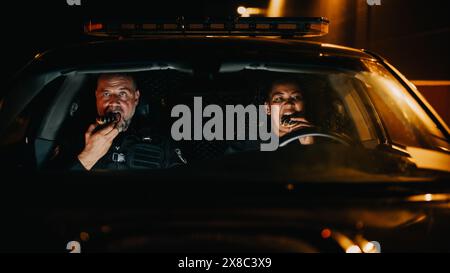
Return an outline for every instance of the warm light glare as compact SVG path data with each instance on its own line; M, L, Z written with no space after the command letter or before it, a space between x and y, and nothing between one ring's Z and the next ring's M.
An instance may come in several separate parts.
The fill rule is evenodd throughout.
M88 27L88 31L90 32L102 29L103 28L103 24L99 23L95 23L89 22L88 26L86 27Z
M241 15L241 17L248 17L251 15L256 15L264 13L265 10L264 9L248 7L240 6L237 9L237 13Z
M285 3L285 0L271 0L269 4L269 6L267 14L268 17L282 17L283 15L283 11Z
M323 229L321 233L322 238L324 239L328 239L331 235L331 230L329 229Z
M243 15L247 13L247 9L245 7L241 6L240 5L237 9L238 14Z
M370 242L364 242L362 250L363 248L364 253L381 253L381 246L379 242L377 241L372 241Z
M412 83L417 86L450 86L450 81L446 80L411 80Z
M366 253L373 253L376 249L374 244L370 242L367 242L363 247L363 251Z
M352 245L350 246L346 249L346 253L362 253L361 248L356 245Z
M428 202L433 201L446 202L450 200L450 195L448 194L424 194L420 195L417 195L411 196L407 198L408 201L417 202L421 202L425 201Z
M370 242L373 246L373 250L369 253L381 253L381 244L377 241L372 241Z
M259 8L253 8L249 7L248 9L247 7L247 13L250 15L255 15L262 14L263 12L263 10Z

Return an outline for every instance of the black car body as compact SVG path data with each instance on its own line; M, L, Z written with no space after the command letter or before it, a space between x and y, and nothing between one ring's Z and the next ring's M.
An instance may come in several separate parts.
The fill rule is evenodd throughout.
M382 252L448 251L448 241L450 188L447 182L450 173L449 130L411 83L381 57L366 51L293 39L234 37L188 37L183 36L96 42L56 49L39 55L24 69L16 80L10 94L4 98L0 114L2 139L2 165L5 173L12 173L14 178L4 182L3 201L16 209L7 213L13 219L4 227L15 235L14 239L4 238L4 251L66 251L65 244L70 241L80 241L83 251L218 252L374 252L368 241L379 241ZM426 119L424 127L415 127L414 119L406 119L410 124L396 123L421 136L402 143L402 132L392 132L389 109L400 109L402 105L392 104L379 108L369 99L361 103L367 110L360 118L371 122L368 130L353 126L354 134L367 134L364 139L356 139L348 146L332 143L304 147L288 145L273 152L252 151L224 156L224 141L201 141L184 143L189 164L173 170L84 173L72 173L45 170L45 166L64 127L72 134L83 130L77 118L87 119L90 109L80 115L75 114L87 108L89 97L78 97L80 90L92 89L92 77L100 72L136 72L149 79L138 113L166 130L171 123L170 107L181 102L188 103L195 96L202 96L204 100L222 105L255 103L255 93L267 73L301 73L317 75L317 82L323 82L322 74L336 82L338 86L344 86L342 75L378 73L413 104L417 114Z

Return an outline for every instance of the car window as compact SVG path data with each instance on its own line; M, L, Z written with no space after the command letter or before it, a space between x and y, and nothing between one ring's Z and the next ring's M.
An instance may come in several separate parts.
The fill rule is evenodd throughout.
M207 160L221 157L225 155L229 145L241 139L237 138L238 133L236 127L231 138L227 136L227 106L263 106L269 89L274 81L285 78L295 79L300 87L305 105L305 111L306 119L314 125L326 131L335 132L346 136L358 143L368 143L376 140L372 123L354 85L355 78L353 73L317 73L313 71L302 73L263 71L244 69L236 72L217 73L210 75L199 75L173 71L152 71L135 73L141 96L135 115L142 126L148 126L173 138L171 134L171 128L178 118L170 116L173 108L179 105L183 105L190 109L192 115L191 138L177 141L183 148L185 156L189 158L191 162ZM76 121L66 122L64 131L70 131L70 137L77 133L72 128L81 128L73 123L88 124L95 120L95 104L93 94L95 87L95 81L91 81L91 85L81 89L77 98L78 112L68 120L76 119ZM204 108L213 105L217 106L223 114L223 122L222 135L212 140L194 138L194 115L202 115L202 125L203 129L211 118L203 115ZM248 141L253 126L259 126L246 116L239 117L245 121L241 121L236 115L235 126L242 122L245 128L243 134ZM196 110L195 98L201 99L200 113ZM257 122L265 122L259 118Z
M377 72L360 72L357 77L365 84L366 92L370 97L376 108L392 142L400 145L425 148L434 148L443 147L447 149L450 147L444 135L435 122L430 117L420 105L402 85L380 65L376 64L371 64L372 69Z
M42 119L47 111L53 106L51 104L53 99L64 81L65 77L59 77L46 85L41 91L10 124L6 130L6 132L0 140L0 145L13 145L24 141L28 132L32 136L41 124ZM13 104L17 102L14 97L10 97L8 102L6 96L3 100L7 103Z
M17 117L15 117L6 129L5 132L0 139L0 153L2 154L1 163L4 166L32 168L36 166L37 153L36 152L40 147L35 147L36 134L40 127L46 112L51 108L53 99L64 81L64 77L60 77L48 83L42 90L40 94L33 99ZM9 97L10 101L5 99L5 103L9 103L13 105L17 102L14 97Z
M345 136L367 148L375 148L380 141L376 133L376 125L369 114L372 103L391 138L395 143L407 146L430 147L434 144L429 135L445 138L415 101L400 84L381 67L376 70L364 71L319 70L299 69L297 74L292 68L287 72L282 72L282 68L271 71L244 68L238 71L199 75L170 70L166 71L151 71L135 73L141 94L141 100L136 111L137 118L144 120L144 124L157 129L172 138L171 129L177 118L171 116L171 110L178 105L183 105L192 110L192 115L203 115L203 110L210 105L215 105L223 112L223 135L213 139L195 139L194 134L195 124L191 124L192 138L177 140L184 149L186 156L194 162L222 157L230 144L238 139L235 131L234 139L226 138L226 117L227 105L259 106L264 104L267 93L272 83L278 79L289 78L296 79L301 89L306 108L306 119L316 126L326 131L335 132ZM91 114L76 114L86 119L81 124L88 124L96 118L87 116L96 114L93 94L95 85L82 87L77 98L78 102L82 100ZM245 116L245 136L249 137L251 128L249 117ZM201 98L200 113L195 113L195 98ZM212 117L202 116L202 130ZM406 98L400 101L399 96ZM93 79L98 75L92 75ZM71 128L75 128L72 122ZM71 136L75 133L71 130ZM367 103L368 98L371 103Z
M228 108L240 106L245 109L249 106L264 107L273 84L281 79L293 79L297 84L304 107L302 113L307 121L314 127L326 133L336 134L356 145L374 150L382 140L378 133L382 126L394 144L425 148L448 147L443 134L414 99L382 66L375 63L368 65L347 61L344 68L335 60L326 66L297 64L268 63L255 66L245 65L231 66L221 71L201 71L155 70L136 72L132 73L141 94L133 119L134 123L162 134L173 141L190 163L201 162L228 156L231 147L242 141L253 141L252 148L261 150L262 136L260 127L271 129L270 117L266 113L252 121L250 114L246 113L242 116L231 113L234 128L230 134ZM16 120L12 126L20 129L11 130L14 134L7 135L6 141L24 142L25 133L36 131L42 118L52 118L50 113L67 113L55 139L48 139L53 146L58 147L72 138L82 139L88 125L95 122L97 113L95 98L96 80L100 73L89 72L89 80L79 88L75 89L74 101L65 104L67 108L52 112L52 108L63 106L50 104L64 78L60 78L47 85L43 91ZM182 118L173 114L173 110L180 106L189 110L188 138L173 135L174 124ZM216 112L207 114L206 109L214 109L220 112L219 117ZM380 117L381 124L373 116L374 111ZM220 124L211 126L213 120L220 120ZM314 143L319 144L327 141L319 139ZM256 138L251 138L252 132L257 132ZM51 135L43 131L41 135ZM204 131L210 132L208 137Z

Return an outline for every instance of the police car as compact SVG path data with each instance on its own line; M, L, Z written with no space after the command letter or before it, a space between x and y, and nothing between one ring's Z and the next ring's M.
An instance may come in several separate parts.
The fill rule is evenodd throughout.
M17 179L8 181L6 201L20 197L23 207L39 206L32 214L44 216L35 229L39 234L36 245L24 240L4 242L5 249L23 243L21 249L60 251L61 242L79 241L85 251L202 251L206 249L218 251L247 251L318 252L326 251L349 252L405 251L448 251L450 237L446 233L450 187L445 183L450 173L449 128L409 81L385 59L370 51L308 41L308 37L326 35L330 21L324 18L241 18L230 20L190 20L180 19L146 22L87 22L85 32L99 40L92 42L64 47L38 54L14 81L9 93L1 100L0 120L1 156L4 173L11 172ZM87 124L95 117L95 81L101 73L131 73L136 79L142 95L135 116L175 140L188 164L167 170L108 172L88 172L48 171L45 167L61 140L73 134L83 134ZM238 145L261 127L261 116L254 120L245 115L233 121L241 124L245 130L221 131L207 126L208 122L220 116L213 124L229 123L226 110L231 106L266 106L267 91L274 82L287 77L297 79L305 107L305 117L313 126L287 134L281 138L279 147L273 151L246 149L230 153L229 146ZM177 106L190 110L187 124L192 123L191 131L173 135L174 125L182 115L173 114ZM296 140L313 136L314 144L304 146ZM33 173L31 180L25 172Z

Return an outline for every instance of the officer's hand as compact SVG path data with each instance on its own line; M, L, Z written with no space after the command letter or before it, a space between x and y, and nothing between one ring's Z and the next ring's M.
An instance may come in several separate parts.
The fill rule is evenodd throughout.
M89 171L97 162L100 159L106 154L111 146L114 139L119 133L119 130L115 126L117 124L113 123L108 126L94 133L94 131L97 126L96 124L91 124L85 134L85 147L82 152L77 156L82 165Z

